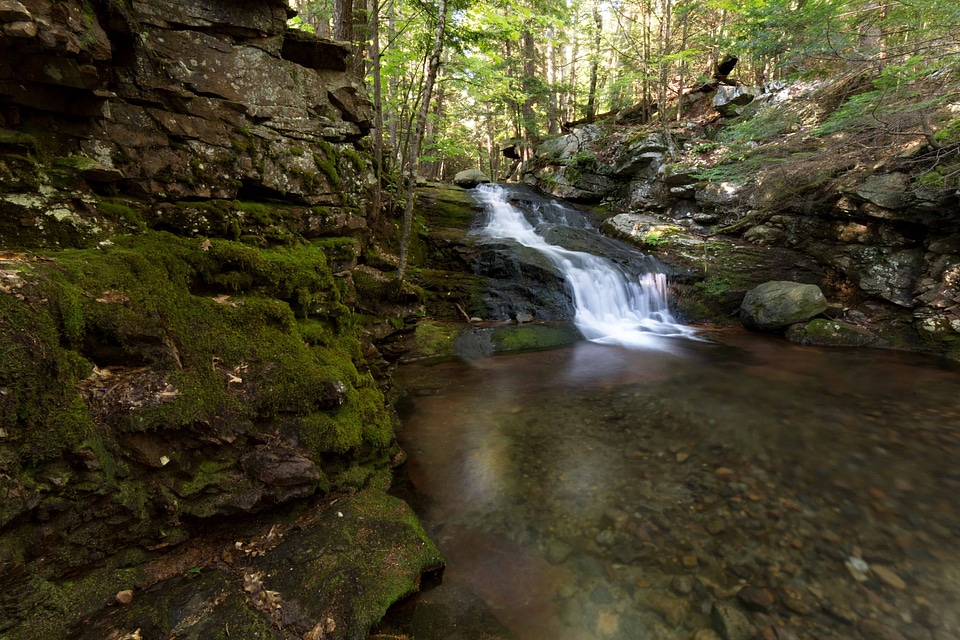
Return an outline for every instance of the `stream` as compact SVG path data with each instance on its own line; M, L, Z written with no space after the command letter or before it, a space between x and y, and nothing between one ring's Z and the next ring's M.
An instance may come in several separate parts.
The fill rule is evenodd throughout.
M757 629L782 626L776 638L910 638L943 640L960 637L960 470L960 378L957 366L897 352L827 350L793 346L779 339L733 331L716 335L717 343L682 341L669 350L643 350L587 343L557 350L400 368L398 381L409 393L400 440L409 457L397 490L410 502L449 562L441 585L404 603L394 620L415 638L626 639L716 638L707 632L726 625L714 608Z
M541 229L554 223L514 209L504 191L492 186L478 195L488 208L484 235L508 237L543 250L564 269L576 308L575 324L589 341L554 350L400 367L395 380L408 393L399 406L404 425L398 437L408 456L393 490L411 504L448 561L443 578L394 608L372 636L431 639L516 638L523 640L711 640L861 638L881 640L944 640L960 638L960 368L957 364L894 351L821 349L791 345L780 338L737 330L713 331L706 341L671 317L658 274L635 274L544 242Z

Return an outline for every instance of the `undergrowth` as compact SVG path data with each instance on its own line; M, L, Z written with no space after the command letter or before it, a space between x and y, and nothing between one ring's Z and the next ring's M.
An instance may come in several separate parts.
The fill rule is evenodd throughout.
M807 98L747 109L718 132L714 141L707 147L701 145L694 151L711 153L712 163L697 172L699 179L745 184L770 211L795 204L795 197L829 187L835 179L866 163L894 162L918 175L919 188L945 193L958 188L960 168L960 62L950 59L931 62L915 57L881 68L860 64L836 80L813 89ZM918 153L910 151L925 145L927 151Z

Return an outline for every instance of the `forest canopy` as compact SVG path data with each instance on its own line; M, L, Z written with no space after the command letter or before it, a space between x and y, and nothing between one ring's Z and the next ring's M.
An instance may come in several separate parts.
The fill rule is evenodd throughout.
M353 0L291 0L299 14L290 24L326 36L353 42L382 107L387 167L407 167L423 102L428 66L443 7L442 52L434 89L427 99L419 171L434 179L476 166L495 176L504 174L504 157L528 158L536 144L563 131L565 124L590 121L632 107L643 121L666 123L682 116L684 91L715 80L716 65L728 55L739 59L727 82L752 85L768 82L868 76L871 80L849 96L824 129L858 125L856 120L892 109L908 111L934 141L927 113L957 98L955 89L960 71L960 4L938 0L543 0L381 0Z

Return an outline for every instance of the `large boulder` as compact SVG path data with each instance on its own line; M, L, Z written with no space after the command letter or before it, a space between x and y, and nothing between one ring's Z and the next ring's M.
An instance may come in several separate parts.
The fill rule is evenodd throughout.
M722 116L733 117L739 115L741 109L740 108L753 102L763 91L758 87L720 85L717 90L712 102L713 108L720 112Z
M821 290L815 285L783 281L770 281L756 287L747 293L740 307L741 322L748 328L766 331L776 331L784 329L793 324L811 319L826 310L828 304Z
M480 184L490 183L490 179L481 171L478 169L468 169L457 173L454 177L453 181L456 185L466 189L473 188Z

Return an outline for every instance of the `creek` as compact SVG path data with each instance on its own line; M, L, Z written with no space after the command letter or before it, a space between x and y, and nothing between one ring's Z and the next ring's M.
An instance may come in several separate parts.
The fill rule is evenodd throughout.
M678 324L660 304L643 297L646 316L629 318L604 335L592 336L588 316L577 311L578 328L598 340L546 351L401 367L395 379L406 390L399 441L409 455L394 490L411 503L448 562L442 581L396 607L377 631L419 638L517 638L524 640L747 638L766 628L765 638L876 638L934 640L960 637L960 472L960 368L954 363L894 351L821 349L792 345L778 338L736 330L714 331L708 340L687 340L693 330Z

